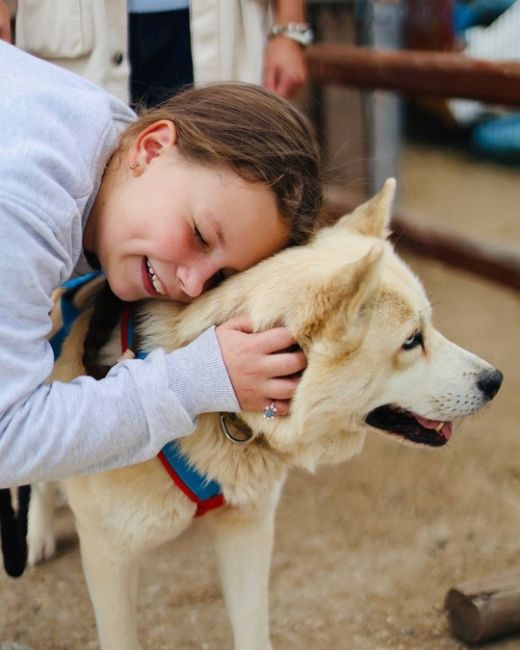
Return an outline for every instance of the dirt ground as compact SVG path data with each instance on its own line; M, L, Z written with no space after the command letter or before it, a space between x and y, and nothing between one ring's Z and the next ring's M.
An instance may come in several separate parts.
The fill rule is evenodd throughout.
M520 294L436 263L405 255L426 285L434 305L436 324L450 337L502 369L506 378L501 392L489 407L460 426L447 447L436 450L403 447L379 434L370 435L363 454L349 463L319 470L314 476L296 470L290 475L277 516L277 531L270 590L273 648L280 650L451 650L464 647L451 636L442 601L449 587L460 581L520 566L520 369L519 358ZM139 619L145 649L220 650L231 647L231 634L220 592L211 548L201 520L180 539L164 547L144 564ZM453 153L431 152L408 146L404 154L401 186L403 207L420 218L437 219L456 229L520 245L519 171L473 163ZM70 512L63 507L58 518L60 544L57 557L48 564L29 569L19 581L0 576L0 639L24 642L36 650L94 650L97 646L94 622L81 570L78 549ZM485 646L494 650L520 649L520 636Z

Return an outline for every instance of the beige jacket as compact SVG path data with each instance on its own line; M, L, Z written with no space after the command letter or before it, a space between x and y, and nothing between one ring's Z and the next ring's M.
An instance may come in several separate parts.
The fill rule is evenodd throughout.
M19 0L16 21L16 44L23 49L82 75L102 86L113 94L128 102L129 67L127 45L127 0ZM264 48L271 21L270 0L190 0L191 39L195 84L223 80L261 82Z

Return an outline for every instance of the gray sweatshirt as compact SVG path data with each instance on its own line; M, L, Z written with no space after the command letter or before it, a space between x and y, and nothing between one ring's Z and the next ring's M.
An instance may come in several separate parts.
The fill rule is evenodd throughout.
M50 329L51 292L69 277L91 270L82 250L82 233L101 181L102 173L122 131L136 115L123 103L87 81L0 41L0 270L3 284L0 295L0 487L101 471L152 458L169 440L192 433L198 413L236 410L240 409L220 353L213 327L185 348L169 353L159 349L143 360L133 360L117 364L103 381L82 376L69 383L44 384L53 367L53 353L47 339Z

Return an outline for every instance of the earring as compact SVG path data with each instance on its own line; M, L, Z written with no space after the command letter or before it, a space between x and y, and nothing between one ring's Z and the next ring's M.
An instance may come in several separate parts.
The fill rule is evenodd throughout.
M139 162L134 161L130 163L129 166L130 169L133 170L139 167Z

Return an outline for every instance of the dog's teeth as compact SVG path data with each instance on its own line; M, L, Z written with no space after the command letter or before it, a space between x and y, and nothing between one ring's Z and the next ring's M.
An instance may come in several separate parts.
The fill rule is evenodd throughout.
M443 422L439 422L439 424L435 427L435 431L439 433L441 432L443 428L445 423Z

